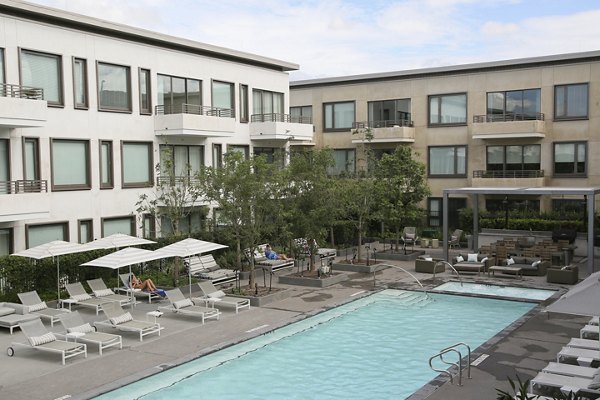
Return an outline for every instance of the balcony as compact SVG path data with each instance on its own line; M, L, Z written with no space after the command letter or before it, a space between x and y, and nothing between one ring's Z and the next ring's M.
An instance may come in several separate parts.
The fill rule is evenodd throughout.
M2 206L0 209L0 222L9 222L50 217L50 208L49 193L47 193L47 181L43 180L21 180L17 181L0 181L0 195L2 199Z
M545 181L544 170L509 170L505 171L497 170L473 170L472 187L545 187Z
M234 110L219 108L188 104L182 104L175 106L169 106L159 105L155 107L154 129L156 135L178 136L211 137L228 137L234 134L236 124Z
M266 114L255 114L251 116L250 131L250 140L275 140L290 141L294 144L311 144L313 140L313 131L312 118L308 117L296 117L288 114L270 113Z
M356 144L361 143L413 143L415 140L415 129L412 121L403 119L405 120L385 120L379 121L357 122L353 124L353 129L365 129L370 128L372 136L369 138L365 137L353 139L352 142Z
M500 115L489 114L487 115L475 115L473 119L472 131L473 139L497 139L520 138L545 138L545 122L543 113L528 114L510 113Z
M43 98L43 89L0 83L0 127L16 128L33 127L41 127L45 125L47 118L47 103Z

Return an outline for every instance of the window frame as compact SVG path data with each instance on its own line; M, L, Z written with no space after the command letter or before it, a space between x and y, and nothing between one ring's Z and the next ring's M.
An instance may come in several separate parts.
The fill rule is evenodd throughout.
M164 171L168 174L167 176L176 178L194 178L194 175L199 172L205 165L205 145L201 144L160 144L159 146L160 166L160 175L162 176L164 166L163 165L163 154L167 153L171 158L171 171ZM187 171L187 176L177 175L177 167L175 164L175 148L185 148L187 153L186 167ZM190 158L190 149L196 149L200 150L201 161L200 170L194 171L188 167L191 167Z
M72 62L73 96L73 103L74 109L87 110L89 109L89 93L88 74L87 59L82 58L78 57L72 57ZM82 76L83 84L83 89L84 103L77 103L77 84L75 72L77 62L82 62L83 70L83 78Z
M101 237L103 238L105 237L104 226L106 221L119 220L123 219L121 220L129 219L130 221L130 232L129 234L133 236L137 236L136 233L136 221L135 216L131 215L124 215L122 216L102 217L101 220Z
M142 217L142 237L146 239L157 239L157 228L156 219L155 215L149 213L145 213ZM146 233L148 230L150 234L146 235Z
M313 116L313 106L311 105L304 105L302 106L293 106L289 107L290 119L291 122L302 123L308 123L312 124ZM292 115L292 110L297 110L295 109L299 110L298 121L294 121L296 117ZM306 109L310 109L310 116L305 116L304 113ZM305 118L308 118L309 123L305 121Z
M542 107L541 102L541 88L526 88L520 89L498 91L494 91L486 92L486 116L502 116L502 122L506 117L508 115L512 112L507 111L507 98L509 93L521 92L521 103L523 103L524 96L525 92L532 91L537 91L539 95L539 107L534 116L529 115L523 111L520 113L512 113L514 115L521 115L523 119L520 120L531 120L535 118L537 114L541 114ZM496 93L503 95L503 105L502 114L495 114L490 112L490 100L489 96Z
M466 178L468 175L468 145L433 145L427 147L427 178ZM431 174L431 155L430 151L434 148L454 148L454 174ZM460 147L465 149L465 173L457 173L458 162L457 151Z
M64 191L89 190L91 189L91 165L90 142L89 140L54 138L50 138L50 160L51 182L51 189L53 192ZM86 169L87 167L86 176L86 183L82 184L55 184L55 169L53 153L54 151L54 144L59 142L80 143L86 144L85 145Z
M486 171L496 171L489 168L488 155L489 155L488 150L491 147L503 147L503 161L502 165L503 167L501 171L505 172L510 171L515 171L515 169L510 169L506 167L510 164L517 165L517 164L507 162L507 147L521 147L521 169L517 171L537 171L541 170L542 162L541 158L542 156L542 150L540 144L532 143L528 143L524 144L500 144L486 145L485 148L486 151L485 156L485 161ZM539 151L538 152L540 156L539 165L539 169L525 169L524 154L524 148L528 146L534 146L538 147Z
M70 242L69 221L56 221L49 223L41 223L25 224L25 236L26 248L29 249L30 247L30 228L34 227L32 228L43 226L57 226L62 225L63 231L63 236L65 241Z
M4 48L0 47L0 62L1 60L0 67L0 83L6 83L6 53Z
M11 181L12 179L12 172L11 163L12 165L11 158L12 158L11 151L11 142L10 138L0 138L0 142L4 141L6 142L7 156L6 162L7 172L7 181ZM8 193L11 189L7 188Z
M557 121L580 120L588 120L590 113L590 87L589 82L581 82L577 83L573 83L554 85L554 120ZM571 86L585 86L587 90L586 115L584 116L557 116L557 106L558 88L567 88ZM567 105L567 101L564 101L565 108ZM565 111L565 115L567 114Z
M150 141L120 140L121 156L121 189L138 188L153 187L155 178L154 173L154 142ZM124 153L124 149L126 144L144 144L148 145L148 149L149 163L148 167L149 179L147 182L130 182L132 183L125 182L125 170Z
M214 83L228 84L231 88L230 95L230 101L232 106L231 111L231 115L228 117L234 118L236 117L235 98L235 83L216 79L211 79L211 108L218 108L221 110L227 110L220 107L216 107L214 104Z
M132 114L132 86L131 67L127 65L111 63L103 61L97 60L96 63L96 79L97 89L96 91L97 95L98 111L106 112L125 113ZM101 98L102 84L100 80L100 66L120 67L125 69L127 73L126 76L128 93L127 94L127 108L113 107L106 107L102 105Z
M13 254L14 250L14 228L12 227L2 227L1 229L0 227L0 231L7 231L8 233L8 249L9 253L7 255ZM2 256L0 253L0 257Z
M427 115L428 127L437 127L466 126L468 121L468 96L467 92L459 92L455 93L448 93L440 94L428 95L427 111ZM435 98L439 99L438 110L438 116L440 120L442 116L441 110L443 98L448 97L461 95L464 96L465 100L465 121L458 123L450 122L452 123L434 122L431 121L431 101Z
M23 176L24 180L31 180L27 178L28 173L27 168L26 145L28 141L34 143L34 152L35 150L34 160L35 164L33 173L35 177L34 181L38 181L41 180L40 155L40 141L39 137L34 137L24 136L22 139L22 145L23 159L22 157L23 165Z
M218 143L214 143L212 146L212 167L215 168L222 168L223 164L223 148L222 144Z
M112 140L107 140L99 139L99 185L100 189L114 189L114 149ZM108 164L109 183L103 183L102 165L102 150L104 145L108 145Z
M247 84L239 84L240 110L240 123L248 123L250 119L249 104L249 88Z
M409 96L409 98L398 98L382 100L367 101L367 116L368 126L372 128L389 127L386 121L393 121L394 125L407 126L412 126L412 100ZM381 110L384 110L383 104L386 102L394 102L394 113L405 113L404 118L398 119L394 116L394 117L386 120L382 114L377 120L374 115L370 114L375 114L375 110L372 111L376 104L381 104ZM407 112L400 111L398 106L400 101L408 101L410 110ZM397 122L401 122L401 124L397 124ZM377 121L380 124L376 124ZM381 124L382 121L385 124ZM404 122L408 122L405 125Z
M63 108L65 103L64 82L64 77L63 56L59 54L51 53L40 51L27 49L19 47L18 49L19 59L19 81L21 86L30 86L28 85L24 85L23 80L23 74L22 67L23 69L22 56L23 52L31 54L35 54L50 57L56 58L59 69L57 78L58 80L58 91L59 101L51 101L46 99L46 91L42 88L41 88L44 92L43 98L46 102L48 107Z
M151 75L151 69L138 67L138 84L139 106L139 111L140 115L152 115L152 104ZM147 107L144 107L144 103L142 95L142 91L143 87L141 78L144 74L146 77L146 84L145 86L147 102L148 103Z
M183 80L185 93L185 104L199 107L198 113L202 114L204 113L203 106L204 102L203 89L203 80L195 78L159 73L157 75L157 105L163 107L163 114L178 114L183 112L183 110L174 109L173 84L173 79L179 79ZM193 104L189 103L190 96L189 85L189 81L197 81L199 85L199 104ZM164 100L164 92L162 94L159 90L160 86L160 81L164 78L169 78L169 104L166 104Z
M348 100L346 101L324 102L322 106L323 116L323 132L347 132L352 130L352 126L356 123L356 101L352 100ZM337 128L334 126L336 125L335 120L335 106L338 104L347 104L350 103L353 105L353 120L349 127ZM327 128L326 125L327 118L326 115L326 110L328 105L332 105L332 117L331 115L332 123L333 128Z
M78 219L78 225L77 223L78 231L78 243L83 244L93 241L93 219L89 218L90 219ZM81 226L85 224L88 225L88 237L86 242L82 242L81 233Z
M552 143L552 160L553 176L557 177L585 178L588 176L589 160L589 149L588 142L582 140L580 141L556 141ZM556 173L556 145L564 145L566 144L570 144L574 146L574 153L573 151L574 158L573 165L575 172L567 173ZM577 149L580 144L584 144L585 154L585 165L584 172L576 172L577 154L578 156Z
M244 153L244 160L249 160L250 154L250 146L246 144L227 144L227 150L226 154L231 153L230 148L235 148L242 149L244 150L243 155Z
M342 176L346 174L352 175L356 174L357 170L357 148L337 148L333 149L334 159L334 165L327 170L327 174L331 176ZM348 157L349 152L353 152L353 169L349 170L346 168L338 174L333 173L336 167L335 162L335 151L342 151L345 153L345 157L346 165L348 165Z

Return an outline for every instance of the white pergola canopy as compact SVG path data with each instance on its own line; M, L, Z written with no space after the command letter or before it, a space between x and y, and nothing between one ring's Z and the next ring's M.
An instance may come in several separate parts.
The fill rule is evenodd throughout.
M472 196L473 212L473 244L474 248L478 248L478 233L479 229L478 222L479 213L478 204L478 195L492 195L515 196L531 195L540 196L546 195L575 196L581 196L586 200L587 212L587 224L588 228L587 235L587 269L589 274L594 273L594 229L595 199L596 195L600 193L600 188L596 187L495 187L488 188L481 187L465 187L467 188L444 189L442 210L443 218L443 254L445 259L449 260L448 249L448 199L449 195L463 195Z

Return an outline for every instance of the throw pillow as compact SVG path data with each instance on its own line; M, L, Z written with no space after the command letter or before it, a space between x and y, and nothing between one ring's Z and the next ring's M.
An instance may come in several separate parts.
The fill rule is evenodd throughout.
M467 261L470 262L478 262L478 254L476 253L469 253L468 256Z
M94 328L88 323L85 323L85 324L67 329L67 332L70 333L76 332L83 333L87 333L94 332Z
M29 312L39 311L47 308L47 306L45 302L41 302L41 303L33 305L28 306Z
M424 257L424 260L427 261L433 261L433 258L431 257Z
M175 309L180 309L185 307L192 306L194 305L192 301L190 299L186 298L187 299L184 299L173 302L173 305Z
M110 319L110 321L113 325L117 325L121 324L125 322L132 321L133 319L132 315L128 312L125 313L121 315Z
M95 296L97 297L101 297L113 295L114 293L111 289L107 288L108 289L97 290L99 291L94 291Z
M506 261L507 266L509 266L515 264L515 262L512 258L508 258Z
M568 266L563 266L565 267L561 267L561 270L567 270L568 268Z
M27 338L32 346L37 346L43 344L52 342L56 340L56 339L55 335L51 332L49 332L45 334L40 336L31 337Z
M211 298L221 298L227 295L221 290L219 290L217 291L209 294L210 299Z
M483 257L485 258L482 258L480 262L484 263L488 261L488 257Z
M456 261L457 263L465 261L464 260L464 258L460 255L459 255L456 257Z
M536 260L538 261L534 261L532 264L532 267L537 268L538 266L541 262L541 260Z
M88 300L92 298L89 294L77 294L70 297L77 301L83 301Z

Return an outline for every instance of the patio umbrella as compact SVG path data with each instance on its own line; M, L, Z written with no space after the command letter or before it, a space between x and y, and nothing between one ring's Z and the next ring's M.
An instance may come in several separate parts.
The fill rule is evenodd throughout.
M91 244L100 248L108 249L111 248L115 248L119 249L125 247L148 244L152 244L157 243L150 240L124 234L120 233L116 233L109 236L94 240Z
M70 254L88 251L97 248L89 244L83 245L76 243L68 242L60 240L56 240L12 254L14 256L26 257L36 259L42 259L50 257L56 257L57 261L56 263L57 267L57 281L58 297L57 308L60 301L60 255Z
M163 247L157 250L156 253L164 254L164 257L181 257L183 258L188 257L188 264L191 256L205 254L220 249L227 248L228 246L216 243L204 241L192 238L187 238ZM190 296L191 298L191 272L188 267L188 275Z

